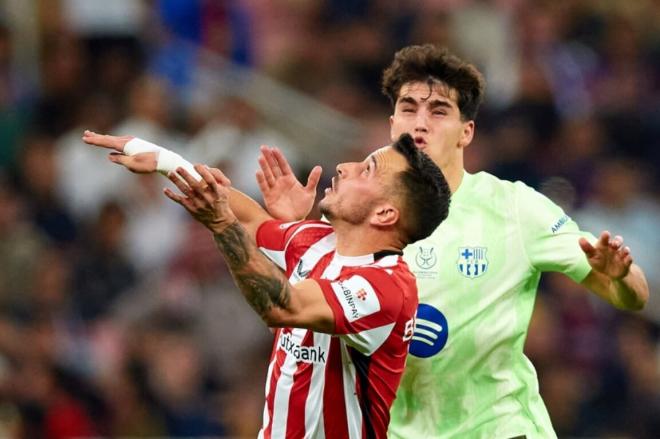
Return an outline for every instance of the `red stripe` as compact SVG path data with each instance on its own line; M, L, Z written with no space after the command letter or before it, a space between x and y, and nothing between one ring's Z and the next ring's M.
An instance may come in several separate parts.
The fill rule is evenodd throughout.
M269 417L267 426L264 426L264 439L270 439L272 433L274 404L277 387L277 383L281 374L281 368L286 358L286 352L282 350L277 350L275 355L276 359L271 376L269 389L269 393L266 397L266 403ZM277 331L277 337L275 343L279 340L279 336L282 331L281 329ZM274 349L277 349L275 345Z
M323 395L323 410L325 438L348 438L348 432L346 406L344 397L343 370L340 342L339 338L333 337L331 340L325 374L325 385Z
M286 439L295 439L304 438L305 434L305 406L308 395L311 382L313 367L312 363L298 362L296 371L293 377L293 384L290 393L287 421ZM313 346L313 335L312 331L308 331L303 340L300 346Z
M319 241L334 232L332 228L323 228L311 227L303 230L295 235L288 244L285 252L286 276L290 277L292 272L307 250ZM332 253L333 248L328 248L328 251ZM311 274L306 277L310 278L313 277ZM305 267L309 270L311 268Z

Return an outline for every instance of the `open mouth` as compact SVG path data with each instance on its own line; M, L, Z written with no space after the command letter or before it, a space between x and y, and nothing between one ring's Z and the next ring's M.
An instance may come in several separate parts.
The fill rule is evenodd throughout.
M426 145L426 141L423 137L419 136L414 138L414 141L417 147L420 148L424 147Z

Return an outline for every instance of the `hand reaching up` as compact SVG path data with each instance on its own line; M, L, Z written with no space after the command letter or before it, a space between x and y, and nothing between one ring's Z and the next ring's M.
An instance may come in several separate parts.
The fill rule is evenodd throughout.
M256 174L257 182L262 193L266 208L273 217L286 221L292 221L304 219L312 209L316 195L316 190L322 171L321 166L314 166L308 177L307 183L304 187L293 173L287 160L279 149L262 145L259 160L260 169Z

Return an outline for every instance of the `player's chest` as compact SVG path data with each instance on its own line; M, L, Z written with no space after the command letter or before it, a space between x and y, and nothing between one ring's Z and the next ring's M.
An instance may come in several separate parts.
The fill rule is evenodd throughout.
M507 270L515 270L515 265L511 262L517 258L521 261L524 257L518 225L505 213L488 216L489 220L485 222L484 215L479 215L479 210L461 214L458 218L451 216L428 238L409 245L404 252L404 259L417 279L420 301L424 301L425 297L449 294L455 295L461 291L473 291L481 289L484 285L493 282Z

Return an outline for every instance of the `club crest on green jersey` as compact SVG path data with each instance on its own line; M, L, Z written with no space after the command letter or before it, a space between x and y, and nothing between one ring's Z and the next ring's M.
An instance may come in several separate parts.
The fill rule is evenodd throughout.
M464 276L473 279L482 276L487 271L489 263L486 257L487 249L486 247L459 247L459 256L457 262L457 268Z

